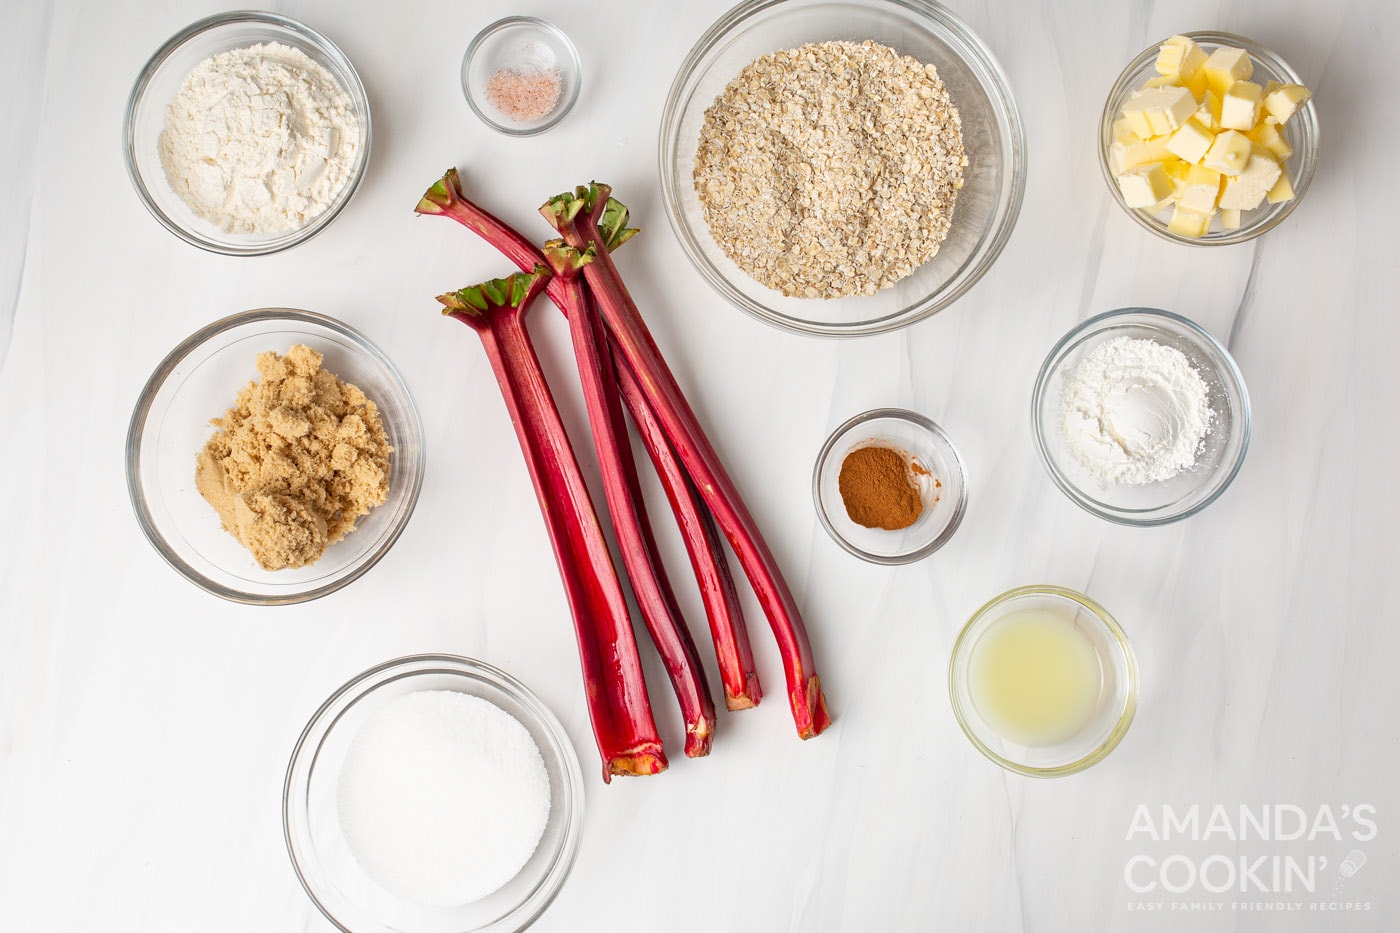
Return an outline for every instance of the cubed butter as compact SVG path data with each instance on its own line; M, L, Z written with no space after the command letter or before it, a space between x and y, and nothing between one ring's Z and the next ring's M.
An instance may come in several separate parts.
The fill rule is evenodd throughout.
M1235 176L1243 172L1250 158L1253 146L1248 137L1236 130L1225 130L1216 136L1202 161L1203 165L1227 176Z
M1198 105L1190 90L1184 87L1173 86L1147 88L1133 95L1123 106L1123 116L1137 135L1144 139L1172 132L1194 113Z
M1198 72L1208 59L1205 53L1190 37L1175 34L1161 44L1155 66L1159 75L1173 75L1188 78Z
M1173 187L1160 162L1153 162L1137 166L1117 176L1117 180L1126 205L1133 208L1149 208L1165 198L1172 192Z
M1109 148L1109 166L1115 176L1133 167L1151 161L1145 141L1134 138L1133 142L1125 143L1116 141Z
M1159 75L1149 79L1144 84L1144 88L1155 88L1172 86L1181 87L1185 85L1178 75Z
M1235 230L1240 228L1242 220L1241 211L1237 209L1223 209L1221 213L1222 227L1227 230Z
M1310 99L1311 93L1308 88L1297 84L1283 84L1263 97L1263 108L1281 124L1286 123L1302 105Z
M1262 120L1255 128L1246 134L1256 146L1265 149L1275 156L1278 161L1282 162L1291 156L1293 150L1279 129L1277 124Z
M1234 82L1221 100L1221 110L1220 123L1223 128L1244 131L1248 131L1254 128L1261 111L1262 86L1246 80Z
M1137 135L1133 131L1129 121L1125 118L1120 118L1112 124L1112 133L1115 142L1126 144L1132 143L1138 139Z
M1179 158L1192 163L1198 162L1206 155L1216 135L1194 117L1189 119L1170 136L1166 144L1167 150Z
M1178 204L1174 210L1168 226L1170 231L1179 235L1194 238L1199 238L1205 235L1209 230L1212 214L1197 211L1185 208Z
M1221 121L1222 109L1220 98L1212 91L1206 90L1199 98L1201 103L1195 117L1202 125L1217 133L1222 129Z
M1221 193L1223 175L1215 171L1200 165L1191 165L1181 187L1177 188L1177 203L1182 207L1204 213L1214 211Z
M1268 192L1266 196L1269 203L1279 203L1291 200L1296 196L1287 173L1281 171L1278 179L1274 185Z
M1212 51L1203 67L1209 88L1223 99L1226 93L1235 82L1250 79L1254 70L1247 52L1241 49L1223 46Z
M1252 210L1260 205L1281 176L1281 168L1276 160L1266 152L1257 151L1250 156L1243 171L1236 176L1227 178L1224 188L1219 197L1219 206L1223 209Z

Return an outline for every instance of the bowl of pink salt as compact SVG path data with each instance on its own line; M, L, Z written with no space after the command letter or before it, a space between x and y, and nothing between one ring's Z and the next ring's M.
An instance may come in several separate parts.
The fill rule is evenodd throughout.
M482 121L497 131L510 136L532 136L548 130L565 118L578 97L581 81L581 63L574 44L559 28L546 21L530 16L512 16L493 23L477 34L468 47L461 66L461 82L469 106Z

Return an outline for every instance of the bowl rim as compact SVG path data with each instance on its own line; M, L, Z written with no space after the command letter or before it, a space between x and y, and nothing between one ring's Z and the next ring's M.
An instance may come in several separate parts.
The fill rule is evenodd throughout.
M1132 646L1116 618L1097 602L1082 592L1054 584L1031 584L1016 587L994 596L975 611L961 629L950 653L948 668L948 684L950 703L954 717L965 736L985 757L1009 771L1036 778L1053 778L1078 773L1103 760L1118 746L1135 717L1140 687L1140 673ZM1085 609L1102 624L1112 637L1123 658L1126 686L1124 706L1113 729L1091 753L1064 765L1048 768L1037 768L1007 759L986 746L968 725L958 695L957 661L974 647L969 640L973 627L1000 606L1026 596L1049 596L1068 600Z
M1226 246L1245 243L1275 228L1286 219L1301 202L1311 186L1321 154L1320 127L1311 97L1299 110L1301 145L1311 151L1310 159L1288 160L1296 167L1307 167L1307 172L1291 178L1295 194L1274 215L1251 224L1243 223L1239 229L1208 233L1200 238L1182 236L1171 231L1146 208L1131 208L1127 206L1108 162L1108 153L1118 106L1135 88L1129 86L1128 79L1156 58L1164 39L1145 49L1132 59L1119 75L1107 95L1101 115L1097 150L1100 169L1114 202L1139 225L1169 242L1198 247ZM1217 30L1199 30L1174 34L1186 36L1199 44L1236 47L1245 50L1252 58L1292 83L1305 84L1300 75L1280 56L1269 48L1241 35Z
M896 331L926 319L948 307L978 283L995 264L1014 231L1024 202L1027 170L1025 129L1008 74L990 48L952 9L930 0L867 0L849 5L867 7L894 6L933 21L982 58L976 65L992 80L979 83L1001 118L996 121L1005 134L1011 158L1003 168L1007 180L997 199L1006 209L981 232L969 262L985 244L987 252L972 266L972 272L952 288L929 293L906 307L878 317L847 323L816 322L783 314L744 294L705 258L696 240L697 234L684 222L671 172L679 140L680 112L694 94L685 90L701 61L735 28L754 15L795 0L745 0L724 13L696 41L679 66L668 93L659 124L658 162L663 206L670 225L690 263L714 292L752 318L790 333L831 338L859 337Z
M1052 480L1064 494L1082 508L1100 518L1117 524L1140 527L1160 526L1183 520L1196 514L1218 499L1232 484L1242 467L1249 449L1252 433L1252 411L1247 385L1236 361L1225 345L1199 324L1179 313L1149 307L1126 307L1103 312L1076 324L1054 345L1045 358L1036 377L1030 410L1033 434L1041 461ZM1240 405L1240 450L1227 469L1222 462L1211 476L1223 476L1209 494L1188 508L1178 512L1161 513L1159 509L1126 511L1106 508L1088 497L1055 466L1047 441L1041 429L1039 414L1048 390L1052 374L1062 360L1063 353L1073 344L1108 328L1119 319L1134 316L1159 319L1180 328L1176 333L1194 340L1208 348L1225 363L1218 371L1223 383L1228 381L1238 390Z
M359 673L337 688L312 714L295 743L284 776L282 799L282 825L285 848L302 888L321 914L343 933L356 933L331 914L304 874L293 829L294 792L305 789L298 774L311 738L319 733L320 739L305 766L305 780L309 782L325 739L359 698L349 703L329 720L325 719L345 697L358 690L360 698L392 682L426 674L449 674L492 685L506 693L526 709L548 738L565 774L561 796L569 804L560 846L538 891L546 890L544 897L510 930L519 931L529 927L553 902L571 873L579 849L586 796L581 766L575 748L560 720L546 704L520 680L486 661L448 653L421 653L398 657L381 663ZM497 930L499 921L481 930ZM520 905L529 904L534 892Z
M942 548L956 533L965 517L969 484L965 464L959 451L946 431L938 424L922 414L905 409L888 407L868 410L850 418L831 432L818 453L813 470L812 493L819 521L833 540L847 552L871 563L892 566L917 562ZM913 550L891 555L874 554L855 545L839 532L829 514L821 494L821 478L823 469L839 441L850 431L863 423L888 418L905 421L930 434L947 450L956 469L958 495L953 514L938 535L928 542Z
M273 12L246 9L222 12L202 18L181 29L163 43L144 64L128 96L123 118L122 135L123 157L128 175L143 206L162 226L185 242L211 253L236 256L269 255L290 249L307 241L327 227L351 201L367 173L373 141L371 106L362 79L347 55L327 37L298 20ZM259 24L284 29L300 36L344 69L351 79L346 91L363 123L363 143L357 155L357 162L345 186L332 204L305 226L268 243L253 245L239 245L213 238L187 228L165 213L156 202L139 168L136 155L135 114L154 75L171 56L190 40L218 28L245 23Z
M124 455L127 488L132 509L144 536L166 563L199 588L231 602L248 605L293 605L329 595L363 576L387 554L409 523L421 491L426 464L423 426L418 406L404 377L389 357L363 334L341 321L316 312L286 308L262 308L232 314L205 326L182 341L161 360L140 391L128 426ZM409 425L406 434L417 438L417 457L396 468L411 470L403 501L402 516L377 548L369 552L342 576L321 585L298 592L261 595L235 589L209 579L189 565L166 540L157 527L141 488L142 462L141 444L151 406L171 374L189 354L216 336L240 326L261 321L284 321L314 324L340 334L380 365L403 394Z
M541 134L559 124L573 108L580 94L583 76L582 61L575 44L563 30L553 23L538 17L526 15L511 15L497 20L482 28L474 37L464 53L460 67L460 81L464 97L473 113L486 125L504 135L523 138ZM527 26L546 32L558 41L566 52L574 80L565 83L572 85L567 97L557 102L553 116L537 126L513 127L493 119L476 102L470 79L470 69L475 56L484 42L499 31L517 26Z

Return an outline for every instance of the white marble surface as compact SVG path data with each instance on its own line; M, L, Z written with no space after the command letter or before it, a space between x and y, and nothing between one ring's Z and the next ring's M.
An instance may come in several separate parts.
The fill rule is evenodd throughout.
M375 109L375 147L367 181L342 217L312 242L278 256L242 260L200 253L147 217L124 174L118 142L125 96L143 61L166 37L218 4L7 0L3 11L0 269L0 930L165 933L330 930L297 885L283 846L278 810L285 761L306 718L335 686L377 661L422 650L466 653L505 667L533 687L565 722L589 776L584 843L573 875L537 929L794 930L1392 930L1400 927L1400 726L1400 602L1396 598L1400 379L1395 167L1400 135L1389 108L1400 13L1391 1L953 2L1008 68L1027 126L1031 173L1020 223L998 265L952 309L901 333L851 342L805 340L756 324L711 295L683 257L659 206L654 143L664 95L679 59L726 2L545 4L288 2L276 8L327 32L360 68ZM595 176L612 181L647 230L621 261L658 337L760 520L805 610L836 725L816 741L798 743L776 691L781 669L755 612L760 672L772 696L758 711L723 718L712 758L674 763L662 778L599 784L564 602L512 431L475 340L438 319L432 295L504 269L491 251L451 224L415 218L410 209L425 186L455 161L519 225L546 194ZM152 367L178 341L215 317L272 304L338 315L379 342L407 374L426 423L430 467L417 514L388 558L351 588L307 606L268 610L221 603L178 578L142 539L128 505L121 457L129 410ZM1230 342L1254 397L1254 444L1234 488L1197 518L1158 530L1112 527L1079 510L1054 488L1034 456L1027 412L1034 373L1049 346L1078 319L1128 303L1177 309ZM1281 52L1316 89L1324 152L1312 192L1282 228L1247 246L1207 251L1177 247L1143 233L1110 202L1093 155L1101 98L1125 61L1155 38L1202 27L1242 32ZM1041 580L1084 589L1118 615L1137 649L1143 679L1140 713L1121 747L1099 766L1069 779L1042 782L1002 773L965 742L949 711L943 675L954 634L975 606L1006 587ZM808 488L812 459L829 430L854 412L883 405L911 407L941 421L961 447L973 482L967 521L951 545L927 561L895 570L862 564L838 549L815 521ZM461 52L478 26L515 10L549 15L576 39L586 63L584 96L561 129L528 141L492 136L469 113L455 78ZM1368 842L1127 839L1136 809L1191 806L1323 808L1370 804L1379 832ZM1326 858L1313 895L1134 894L1124 879L1129 858ZM565 386L567 335L555 315L539 314L535 335ZM1339 888L1337 866L1352 848L1368 862ZM1297 912L1246 913L1235 901L1302 904ZM656 689L664 733L674 740L680 722ZM1369 904L1365 911L1321 912L1311 902ZM581 424L578 396L562 389L572 423Z

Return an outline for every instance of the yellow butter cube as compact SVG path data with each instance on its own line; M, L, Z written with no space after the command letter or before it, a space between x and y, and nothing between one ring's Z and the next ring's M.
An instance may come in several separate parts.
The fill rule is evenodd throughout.
M1151 87L1136 93L1123 105L1122 114L1136 134L1143 139L1172 132L1188 119L1197 108L1197 102L1189 89L1172 85L1171 87Z
M1293 151L1283 135L1279 132L1278 125L1262 119L1254 129L1246 134L1256 146L1267 150L1281 162L1290 157Z
M1225 130L1216 136L1201 163L1206 167L1228 176L1238 175L1245 169L1252 152L1252 142L1244 134L1234 130Z
M1144 88L1153 88L1173 86L1180 87L1185 86L1179 75L1160 75L1149 79L1144 84Z
M1263 108L1281 124L1286 123L1300 107L1310 99L1311 93L1308 88L1297 84L1284 84L1267 94L1263 99Z
M1243 171L1227 180L1219 198L1219 206L1223 209L1251 210L1259 206L1281 176L1281 168L1276 160L1265 151L1257 150L1250 157Z
M1229 89L1221 100L1221 110L1220 123L1223 128L1244 131L1253 129L1261 112L1262 86L1249 81L1236 81Z
M1200 238L1208 232L1212 217L1212 213L1205 213L1185 208L1178 204L1175 208L1168 226L1168 230L1179 235L1194 238Z
M1235 230L1240 228L1242 220L1240 209L1223 209L1221 213L1222 227L1227 230Z
M1212 52L1203 66L1209 88L1223 99L1226 93L1235 82L1249 79L1253 72L1252 62L1245 50L1223 46Z
M1222 107L1220 98L1212 91L1206 90L1200 97L1201 103L1194 117L1204 126L1217 133L1222 129L1221 121Z
M1281 172L1276 183L1268 192L1266 196L1269 203L1279 203L1291 200L1296 196L1290 180L1285 172Z
M1191 165L1182 185L1177 191L1177 203L1184 208L1204 213L1214 211L1221 194L1223 176L1214 170L1198 165Z
M1112 128L1112 133L1114 141L1120 143L1129 144L1137 140L1137 136L1133 131L1129 121L1125 118L1120 118L1113 123Z
M1168 138L1166 149L1181 159L1191 163L1198 162L1206 155L1216 135L1194 117L1189 119Z
M1126 205L1132 208L1149 208L1168 196L1173 190L1172 182L1165 173L1163 164L1158 161L1135 167L1117 176L1117 180Z
M1161 44L1155 66L1158 75L1173 75L1190 76L1200 69L1207 59L1205 52L1189 37L1181 35L1174 35Z

